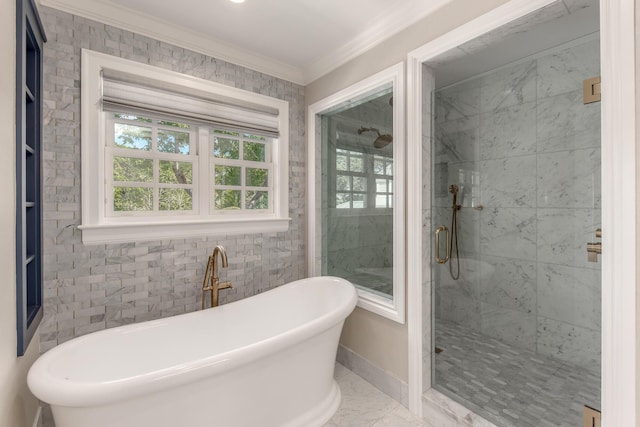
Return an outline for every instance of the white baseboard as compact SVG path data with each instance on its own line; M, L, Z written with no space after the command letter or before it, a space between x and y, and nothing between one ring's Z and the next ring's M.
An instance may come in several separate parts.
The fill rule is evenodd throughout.
M399 402L406 407L408 406L408 385L404 382L390 373L385 371L351 350L339 344L336 360L341 364L363 378L370 383L383 392Z

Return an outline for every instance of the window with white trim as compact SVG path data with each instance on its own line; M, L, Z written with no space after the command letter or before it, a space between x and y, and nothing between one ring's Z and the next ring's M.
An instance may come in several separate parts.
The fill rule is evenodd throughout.
M211 160L214 179L214 194L212 198L212 210L217 211L233 210L270 211L273 197L273 189L270 178L273 168L271 152L271 145L265 137L228 131L215 130L213 134L213 150Z
M84 243L109 243L218 234L238 234L285 231L288 227L288 102L100 53L83 50L82 101L82 186L83 204L81 229Z
M181 212L194 213L194 195L197 183L194 179L198 171L196 133L188 124L155 119L130 114L110 113L107 118L106 175L106 191L108 212L109 216L139 214L160 213L173 214Z
M335 191L336 209L392 208L393 198L393 158L381 155L365 153L348 149L336 148L336 187Z

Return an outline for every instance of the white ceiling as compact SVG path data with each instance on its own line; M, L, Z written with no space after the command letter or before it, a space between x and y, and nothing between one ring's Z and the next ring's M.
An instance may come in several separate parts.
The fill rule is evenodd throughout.
M306 84L334 69L361 53L421 19L431 12L452 0L249 0L239 5L226 0L40 0L42 4L172 43L301 84Z

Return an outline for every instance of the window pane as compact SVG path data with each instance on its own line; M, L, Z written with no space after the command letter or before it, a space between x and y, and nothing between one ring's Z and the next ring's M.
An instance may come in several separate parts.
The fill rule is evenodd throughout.
M240 209L241 205L241 191L237 190L215 190L215 209L222 210Z
M159 210L169 210L173 211L180 210L192 210L193 205L192 202L192 192L186 189L162 188L159 191Z
M125 157L113 157L113 181L130 182L143 182L148 183L153 182L153 159L145 159Z
M244 142L243 151L243 158L244 160L264 162L266 161L266 148L265 144L260 143Z
M387 191L387 180L385 179L376 179L376 192L379 193L386 193Z
M341 175L337 175L336 185L336 189L338 190L347 191L351 190L351 188L349 176Z
M351 206L351 198L352 194L350 193L337 193L336 196L336 208L341 209L350 208Z
M376 208L386 208L387 206L387 196L385 195L376 195Z
M158 148L158 152L168 153L183 154L188 155L190 152L190 148L189 133L176 131L164 130L159 129L157 138Z
M382 175L385 174L385 162L381 160L375 159L374 162L374 174Z
M246 168L246 186L261 187L268 187L268 169Z
M153 121L149 118L133 115L116 113L115 112L114 117L117 118L127 120L142 122L150 123Z
M386 175L393 175L393 163L394 162L390 161L386 164Z
M364 177L353 177L353 190L356 191L366 191L367 188L366 183L366 178Z
M363 170L363 159L360 157L351 157L350 162L350 170L354 172L362 172Z
M353 194L352 199L353 197L353 208L365 208L366 206L366 194Z
M269 193L266 191L247 191L246 194L245 205L246 209L268 209L269 207L268 197Z
M226 185L237 186L241 185L241 167L229 166L215 166L215 184L220 185Z
M192 162L183 162L160 160L159 163L159 183L185 184L192 184Z
M233 159L239 159L239 140L237 140L215 136L214 139L214 156L218 158Z
M139 126L116 123L114 127L115 133L114 143L116 147L128 148L149 151L152 149L152 133L151 128Z
M348 157L343 155L338 155L336 159L336 169L339 170L344 171L348 171Z
M114 205L113 207L114 211L149 211L153 210L153 189L149 188L131 187L114 187Z

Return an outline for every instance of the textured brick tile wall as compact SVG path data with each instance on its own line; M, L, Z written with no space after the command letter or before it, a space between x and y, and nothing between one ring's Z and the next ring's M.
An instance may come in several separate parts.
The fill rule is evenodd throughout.
M44 265L44 318L41 328L41 352L76 336L111 327L193 311L200 306L200 292L206 260L216 244L223 244L228 251L229 268L222 270L221 278L233 281L235 288L221 292L221 303L245 298L304 276L304 204L305 190L304 96L303 87L229 63L165 43L49 8L41 7L42 17L49 40L44 49ZM290 103L290 216L292 220L289 231L281 233L223 236L137 242L113 245L83 245L78 227L81 218L80 183L80 68L81 48L87 48L286 100Z

